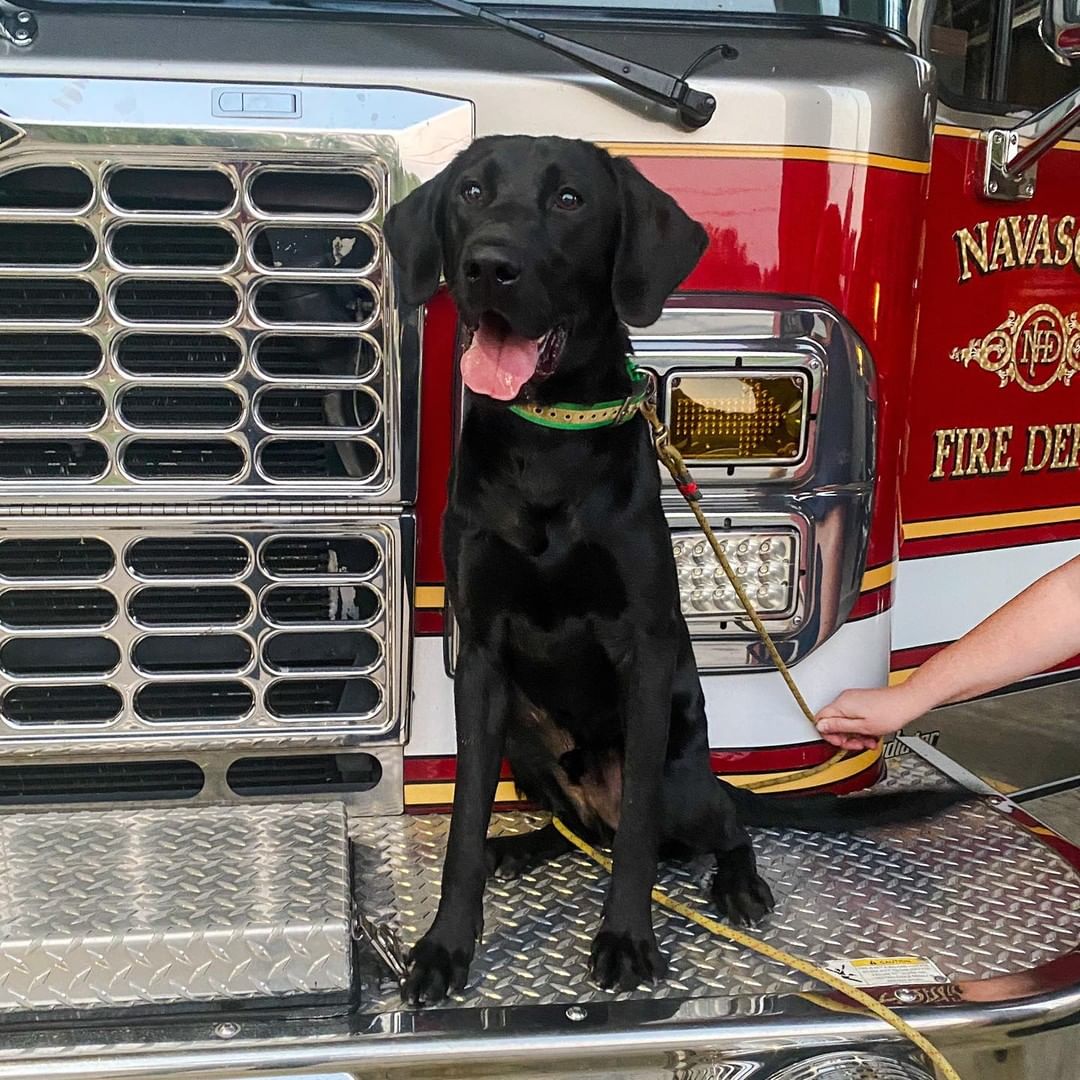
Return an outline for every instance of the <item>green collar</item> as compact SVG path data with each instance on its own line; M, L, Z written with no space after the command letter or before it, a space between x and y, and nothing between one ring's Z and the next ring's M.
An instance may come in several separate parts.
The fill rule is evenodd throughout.
M509 410L516 415L540 426L563 430L588 430L621 425L634 416L649 392L649 379L647 374L639 370L633 360L627 357L627 370L632 382L632 393L622 400L603 402L590 405L571 403L558 403L546 405L532 404L517 404L509 406Z

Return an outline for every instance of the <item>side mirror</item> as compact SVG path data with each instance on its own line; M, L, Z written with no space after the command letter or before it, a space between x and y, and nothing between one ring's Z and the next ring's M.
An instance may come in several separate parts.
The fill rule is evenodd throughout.
M1040 33L1044 43L1058 61L1064 64L1070 64L1080 59L1080 0L1042 0Z

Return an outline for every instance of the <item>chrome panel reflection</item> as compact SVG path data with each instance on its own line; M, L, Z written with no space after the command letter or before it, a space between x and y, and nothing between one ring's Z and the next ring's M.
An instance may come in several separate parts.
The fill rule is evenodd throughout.
M73 266L7 265L0 268L0 283L82 281L98 296L96 311L88 314L86 297L25 302L34 318L0 316L0 334L81 331L98 343L106 360L96 370L62 378L66 384L96 389L108 403L107 418L92 437L63 452L68 456L106 454L107 468L39 464L27 478L0 480L0 503L33 495L114 502L120 494L141 499L170 497L209 502L289 493L350 494L381 503L409 502L415 497L419 382L419 317L398 310L380 233L385 208L440 170L472 136L472 110L464 102L401 90L304 86L302 121L245 117L240 132L235 118L211 115L211 90L203 83L81 79L74 98L67 79L0 77L0 101L27 136L0 149L0 174L41 167L74 169L88 180L92 196L66 194L53 205L0 208L0 221L47 225L68 222L87 230L96 255ZM152 424L165 443L210 440L207 449L155 447L135 470L125 458L132 450L115 403L127 388L171 381L195 387L223 385L253 404L274 386L333 383L337 395L362 394L365 423L327 414L324 424L274 429L277 444L252 407L235 423L195 425ZM255 362L256 340L268 336L356 338L378 361L353 371L337 357L329 377L315 369L306 378L300 361L282 378ZM120 356L121 342L135 334L184 335L209 343L224 336L239 346L240 356L194 374L178 357L159 370L135 372ZM255 250L273 228L326 239L336 227L346 236L327 263ZM181 245L179 256L133 259L115 253L119 229L158 226L158 238ZM194 227L214 227L235 243L235 256L185 255L182 247L203 236ZM358 185L341 204L305 201L304 189L333 177L354 177ZM34 461L50 451L31 443L71 429L57 425L10 430ZM217 177L202 204L184 188L162 183L177 175ZM7 375L5 384L32 387L61 379L29 368L25 375ZM364 435L362 460L330 441L335 435ZM260 464L271 445L277 459L307 463L284 471ZM351 243L364 243L360 266L341 268ZM259 197L259 181L279 179L284 196ZM298 296L307 284L328 299L317 309ZM265 296L275 307L261 307L259 293L270 285L294 291ZM155 202L154 184L167 189Z
M805 452L797 464L694 465L693 472L702 489L704 508L714 526L739 525L755 514L774 525L796 523L802 537L797 609L788 618L766 621L786 661L795 664L832 635L846 619L860 591L866 555L876 461L876 380L872 357L853 331L825 306L801 301L701 295L673 299L657 324L632 336L636 357L664 383L672 375L689 370L805 371L811 378ZM770 670L772 665L747 623L731 620L705 628L697 617L690 622L699 668L706 672L742 669ZM671 526L685 528L694 522L663 468L663 500Z
M90 540L97 560L103 543L111 554L111 570L88 562L86 577L49 573L47 549L40 557L16 548L0 588L1 644L25 638L52 644L57 654L54 666L45 658L27 674L0 670L0 702L16 686L66 694L65 687L108 687L120 695L125 708L112 720L85 722L70 705L44 703L40 721L6 717L0 704L0 747L7 756L73 755L94 748L98 756L116 749L138 753L220 747L340 747L405 739L410 649L413 524L411 516L289 517L263 512L249 518L237 517L13 517L0 518L4 540L65 540L56 557ZM220 710L166 720L141 717L137 698L146 686L175 688L162 694L195 695L200 708ZM269 706L303 680L321 690L323 706L307 709L295 703L277 714ZM310 650L291 671L271 662L265 650L285 633L296 646ZM86 659L87 639L109 638L120 650L120 663L102 671ZM152 638L176 650L151 671L140 660ZM213 699L214 689L233 696L252 694L255 707L231 718L229 699ZM352 668L338 646L348 642L365 653ZM268 617L265 604L277 594L285 614ZM208 644L217 639L223 650L219 665L209 661ZM277 551L278 573L266 572L267 552ZM319 644L327 644L326 664L316 664ZM251 658L240 664L231 657L246 648ZM339 565L338 547L356 566Z

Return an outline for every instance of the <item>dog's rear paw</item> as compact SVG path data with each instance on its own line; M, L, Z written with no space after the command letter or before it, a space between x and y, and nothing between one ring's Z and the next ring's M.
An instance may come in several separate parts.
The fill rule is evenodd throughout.
M409 955L406 978L402 990L402 1001L413 1006L438 1003L450 993L458 993L464 990L472 957L472 948L452 948L436 940L430 933L419 941Z
M594 941L591 956L591 972L593 980L603 989L632 990L644 982L651 984L664 980L667 970L667 962L657 945L653 932L650 927L647 933L619 932L601 929Z
M485 841L485 859L489 877L507 880L515 879L536 864L537 859L533 844L529 842L531 834L491 837Z
M712 897L719 911L731 924L739 926L754 926L763 920L775 907L775 900L768 884L757 872L752 855L743 856L739 853L733 853L729 856L720 858L712 886Z

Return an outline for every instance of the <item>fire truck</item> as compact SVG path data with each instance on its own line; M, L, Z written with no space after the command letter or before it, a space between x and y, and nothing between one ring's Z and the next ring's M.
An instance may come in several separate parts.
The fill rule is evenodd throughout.
M485 937L466 993L431 1011L401 1006L395 967L433 915L455 774L452 693L456 638L440 558L440 522L461 407L456 311L443 293L420 312L401 303L380 228L386 211L482 134L555 134L594 141L629 160L708 228L709 251L655 325L634 332L636 361L657 378L660 413L701 486L706 514L802 691L815 709L846 688L894 682L1080 546L1080 140L1080 7L1068 0L760 0L472 5L454 0L0 0L0 1077L13 1078L677 1077L683 1080L929 1080L933 1066L886 1027L832 992L663 913L656 921L672 974L660 987L615 996L587 981L588 944L599 919L605 876L576 854L487 889ZM761 830L759 863L780 901L759 936L830 969L893 1007L946 1051L966 1079L1075 1077L1080 986L1080 850L918 738L836 760L793 702L673 486L662 495L708 706L715 771L737 785L768 779L775 794L958 783L982 797L921 824L843 835ZM504 773L491 828L513 832L536 818ZM701 866L664 866L660 884L689 905L706 906Z

